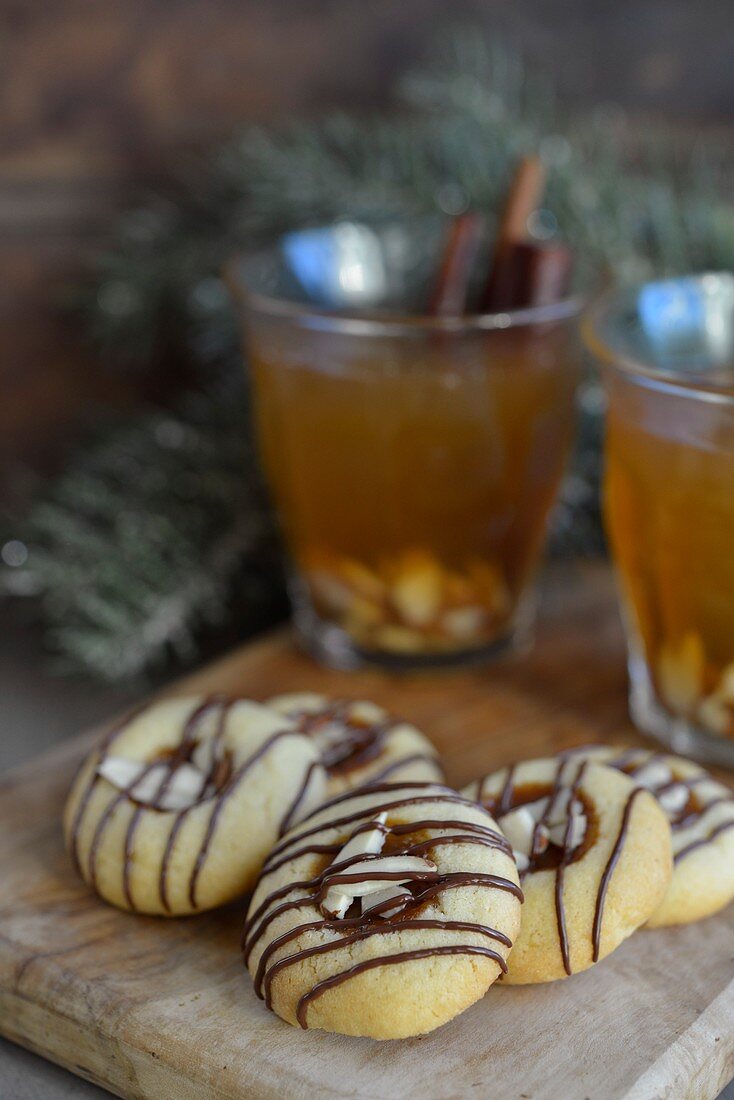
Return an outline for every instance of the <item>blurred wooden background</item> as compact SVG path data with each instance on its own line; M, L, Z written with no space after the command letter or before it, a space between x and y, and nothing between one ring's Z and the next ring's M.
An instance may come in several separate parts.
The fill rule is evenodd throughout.
M0 315L3 337L0 359L0 456L37 454L53 446L90 398L123 396L119 383L102 374L74 329L56 315L57 298L109 224L112 213L132 197L136 185L164 177L171 164L216 142L245 120L271 121L294 112L311 113L335 107L382 108L394 73L419 57L441 28L470 21L514 41L556 75L563 99L577 106L609 100L694 123L729 121L734 103L732 0L592 0L328 0L55 0L5 0L0 8L0 84L3 106L0 136Z

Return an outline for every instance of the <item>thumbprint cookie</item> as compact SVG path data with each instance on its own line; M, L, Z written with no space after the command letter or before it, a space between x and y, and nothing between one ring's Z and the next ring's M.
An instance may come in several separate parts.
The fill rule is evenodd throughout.
M670 882L672 865L671 832L666 816L653 796L620 772L598 764L561 758L530 760L505 768L469 785L462 793L477 800L492 815L513 848L525 897L522 926L505 981L511 984L552 981L582 971L609 954L657 910Z
M678 756L663 754L640 748L623 748L608 746L585 746L565 754L567 758L592 760L614 768L630 777L635 784L651 791L665 812L671 825L674 866L671 882L661 905L647 922L650 928L694 922L717 912L734 899L734 792L698 765Z
M443 785L415 783L384 784L338 796L304 820L278 843L267 859L252 898L243 934L244 957L257 993L274 1012L292 1025L378 1039L396 1039L429 1032L459 1014L480 998L507 967L507 958L519 927L522 893L510 847L486 810Z
M170 699L141 709L114 729L84 761L72 785L64 813L65 838L75 866L84 878L106 901L125 909L151 914L184 915L216 907L246 892L253 884L267 854L285 826L323 801L325 778L313 741L301 733L295 723L274 711L248 701L211 696Z
M434 747L419 730L407 722L390 716L382 707L367 701L334 700L315 693L292 693L269 699L267 704L298 723L301 730L313 737L327 773L327 796L331 797L351 789L382 782L433 781L443 782L445 777Z

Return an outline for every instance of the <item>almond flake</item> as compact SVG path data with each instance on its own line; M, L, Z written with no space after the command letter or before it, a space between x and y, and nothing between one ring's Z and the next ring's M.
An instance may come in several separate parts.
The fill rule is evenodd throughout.
M663 786L671 782L673 776L671 771L667 764L662 761L658 761L653 759L638 769L634 771L632 778L637 785L653 790L657 787Z
M565 821L555 825L549 829L549 837L553 844L571 851L578 847L583 842L586 832L587 822L585 814L572 811Z
M513 850L513 854L518 871L521 873L527 870L529 866L529 859L521 852Z
M685 784L677 783L658 793L657 796L658 802L668 815L674 815L683 810L687 804L689 799L689 791Z
M108 756L102 759L98 765L97 770L98 774L120 790L126 790L141 776L148 766L145 762L119 757Z
M338 890L353 898L381 891L392 885L409 882L418 876L433 875L438 870L432 861L414 856L387 856L387 857L357 862L341 871L335 872L334 878L338 885ZM400 875L400 878L388 879L365 878L355 882L339 882L340 875L350 876L379 873Z
M412 900L412 894L402 886L398 884L394 884L380 891L363 896L361 902L361 913L365 915L393 900L395 904L388 908L382 910L376 915L385 918L389 918L403 909L407 903Z
M133 787L129 789L129 796L136 801L143 803L152 803L155 799L169 773L169 768L161 763L150 768Z
M183 763L173 770L166 764L161 762L151 767L148 763L119 757L107 757L100 762L97 770L100 775L120 790L127 792L132 799L143 804L155 805L165 810L177 810L187 808L195 803L202 795L205 783L205 776L191 764Z
M370 822L371 828L360 827L342 848L334 860L334 865L362 855L377 854L382 850L387 830L385 826L387 816L386 812L381 812ZM338 887L329 887L321 904L321 910L327 916L338 919L343 918L351 903L353 895Z
M512 847L514 851L529 855L536 826L536 821L532 813L527 806L520 806L497 819L500 828Z
M173 771L161 797L155 803L163 810L181 810L189 807L198 801L203 793L206 782L206 776L199 769L188 763L182 763Z

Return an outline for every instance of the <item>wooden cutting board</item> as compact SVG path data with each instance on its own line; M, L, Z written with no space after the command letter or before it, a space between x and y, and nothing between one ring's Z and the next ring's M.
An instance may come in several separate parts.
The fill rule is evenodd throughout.
M74 875L62 846L58 819L71 774L92 736L87 734L6 777L0 790L0 1029L4 1035L123 1096L167 1100L214 1098L477 1097L501 1100L659 1098L707 1100L734 1075L734 907L698 926L636 935L599 966L565 981L538 987L492 988L484 1000L442 1029L422 1039L383 1044L290 1028L264 1009L244 972L236 949L244 905L196 918L171 921L125 915L99 902ZM537 645L531 654L511 656L488 668L460 673L396 678L377 672L341 674L317 668L280 633L249 645L177 686L174 691L232 691L262 699L277 691L305 689L372 698L423 726L443 752L450 780L458 785L496 765L594 739L634 740L626 715L623 645L609 575L599 566L551 578L546 588Z

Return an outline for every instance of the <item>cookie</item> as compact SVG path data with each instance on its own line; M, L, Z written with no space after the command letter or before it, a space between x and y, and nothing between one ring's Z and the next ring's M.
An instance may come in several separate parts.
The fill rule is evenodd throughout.
M85 760L72 785L64 813L64 830L68 848L79 873L104 899L121 908L150 914L179 915L202 911L224 903L246 892L253 884L267 854L285 825L323 800L325 778L313 741L301 733L294 722L253 702L215 697L174 698L146 707L124 720Z
M292 693L271 698L266 704L298 722L301 729L313 737L327 772L327 797L331 796L372 783L414 781L444 781L445 777L434 747L413 725L390 716L382 707L367 701L334 700L316 693Z
M513 951L505 982L512 984L552 981L582 971L609 954L657 910L669 884L672 867L671 836L668 820L653 796L616 770L592 762L557 759L540 759L523 762L496 772L466 787L463 794L476 799L491 813L512 846L520 872L525 901L521 931Z
M650 928L689 923L706 917L720 910L734 899L734 792L697 764L680 757L638 748L622 749L610 746L585 746L564 755L578 759L587 759L603 763L629 775L636 784L647 788L655 795L667 815L672 829L674 866L672 878L663 902L647 923Z
M386 784L336 797L288 833L270 854L253 895L243 935L243 955L258 993L272 1010L290 1024L379 1039L402 1038L428 1032L453 1018L480 998L506 967L507 957L519 927L522 894L510 847L486 811L446 786L417 783Z

